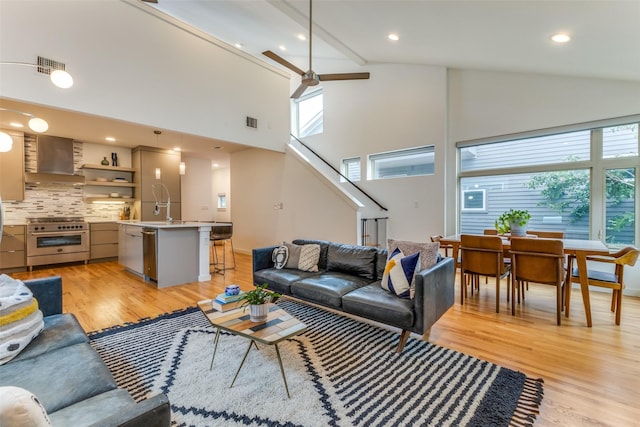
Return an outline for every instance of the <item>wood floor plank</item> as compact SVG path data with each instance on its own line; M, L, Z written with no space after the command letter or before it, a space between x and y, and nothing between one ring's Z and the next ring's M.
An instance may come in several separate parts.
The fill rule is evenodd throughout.
M511 316L504 298L499 315L495 313L495 286L482 284L480 293L469 297L461 307L457 294L454 306L433 326L428 337L429 341L524 373L532 377L545 379L545 396L536 426L636 426L640 425L640 299L624 296L621 327L615 326L614 315L609 310L610 294L591 292L593 327L587 328L579 290L573 290L570 319L563 317L561 326L555 325L555 295L552 287L531 285L524 303L517 307L516 316ZM222 293L226 284L237 283L245 291L252 287L251 256L237 253L237 269L227 270L225 276L214 274L212 280L161 289L124 270L117 262L67 265L53 268L37 268L34 272L12 273L13 277L23 279L59 275L63 277L64 311L74 313L87 332L193 306L199 301ZM506 284L500 292L505 297Z

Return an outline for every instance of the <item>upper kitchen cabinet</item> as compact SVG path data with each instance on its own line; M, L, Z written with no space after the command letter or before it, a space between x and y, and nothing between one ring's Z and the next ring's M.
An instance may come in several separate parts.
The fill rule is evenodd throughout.
M180 154L171 150L167 150L150 147L139 146L132 150L132 165L136 171L135 178L136 190L135 194L136 200L140 200L143 206L158 202L167 202L167 190L172 205L171 216L175 219L180 219L181 181L179 172ZM158 218L152 214L149 218L149 209L141 209L141 220L157 220ZM155 185L155 198L154 195L154 184L163 184L166 190L160 185Z
M13 138L13 145L11 150L7 152L0 152L0 194L3 200L11 200L20 201L24 200L25 195L24 184L24 137L23 133L10 130L2 130Z

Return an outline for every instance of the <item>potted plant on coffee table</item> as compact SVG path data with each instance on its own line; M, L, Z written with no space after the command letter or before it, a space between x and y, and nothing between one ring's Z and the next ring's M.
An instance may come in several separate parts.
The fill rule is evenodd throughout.
M528 210L518 210L511 208L510 210L505 212L495 221L494 225L499 234L511 233L512 236L526 236L526 226L531 217L531 215Z
M274 303L280 298L281 294L267 289L267 283L261 285L257 285L254 289L246 292L240 299L244 301L241 305L248 306L250 313L250 320L253 322L261 322L266 321L269 310L269 304Z

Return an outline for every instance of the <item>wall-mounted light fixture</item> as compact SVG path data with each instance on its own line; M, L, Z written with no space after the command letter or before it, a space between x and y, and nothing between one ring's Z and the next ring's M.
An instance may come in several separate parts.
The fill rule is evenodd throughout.
M49 75L51 82L58 87L66 89L73 86L73 77L64 69L66 68L65 64L52 60L38 56L37 63L20 62L4 61L0 62L0 65L15 65L33 67L37 68L37 71L44 74Z
M22 115L30 118L28 125L32 131L40 133L44 132L48 130L48 123L43 119L37 117L32 114L16 110L9 109L0 107L0 111L5 111L14 113Z
M11 150L13 144L13 140L9 134L0 131L0 152L7 152Z
M14 113L29 117L28 125L31 130L38 133L46 132L48 129L48 123L43 119L37 117L32 114L20 111L0 107L0 111L5 111ZM7 152L12 149L13 141L10 135L4 132L0 131L0 152Z
M179 174L181 175L185 175L186 171L186 167L185 162L181 161L179 164Z

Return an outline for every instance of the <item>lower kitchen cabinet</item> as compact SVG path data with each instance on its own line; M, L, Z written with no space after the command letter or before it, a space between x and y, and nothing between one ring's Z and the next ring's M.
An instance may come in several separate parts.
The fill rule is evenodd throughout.
M114 222L99 223L90 223L90 260L97 260L107 258L114 258L118 257L119 236L118 233L118 224Z
M26 268L25 231L25 226L21 225L9 225L3 227L2 238L0 245L0 270Z
M142 276L144 272L143 263L143 248L142 227L119 224L119 236L118 263L132 272Z

